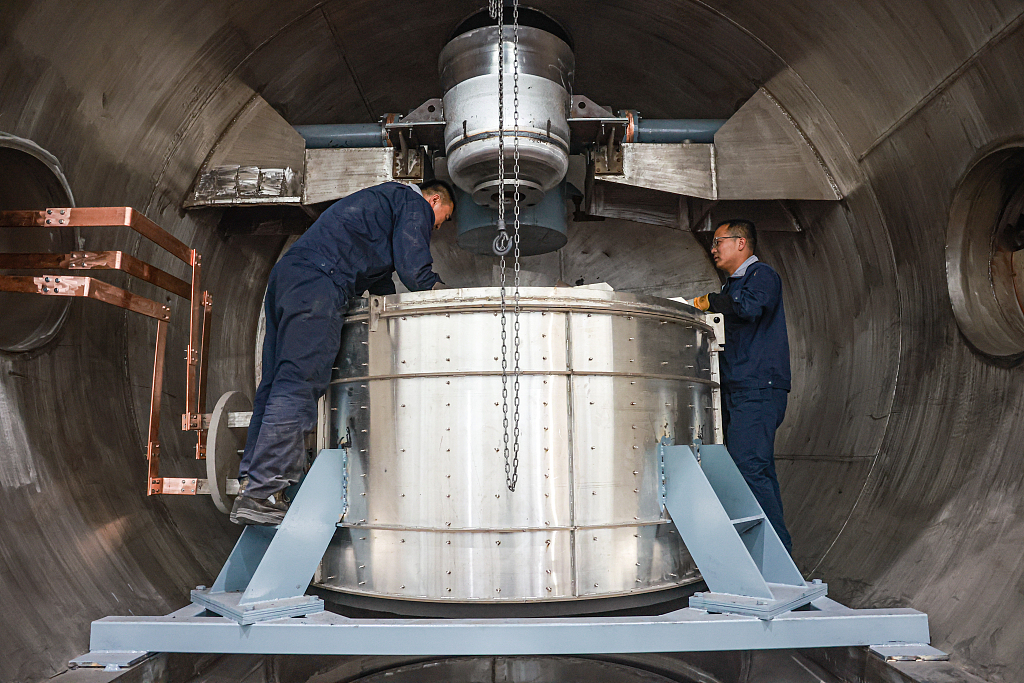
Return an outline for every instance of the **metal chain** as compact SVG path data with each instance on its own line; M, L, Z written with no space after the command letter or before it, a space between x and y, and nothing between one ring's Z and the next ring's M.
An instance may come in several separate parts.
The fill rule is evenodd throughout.
M513 421L513 452L511 477L507 475L506 484L510 491L515 491L518 475L520 436L520 337L520 203L521 198L520 185L519 114L519 71L518 67L519 45L519 0L513 0L513 112L514 134L513 138L514 160L514 196L513 200L514 220L514 287L513 340L514 374L513 399L514 404Z
M520 426L520 320L520 188L519 117L519 72L518 68L519 28L519 11L518 0L513 0L513 68L514 94L513 107L514 129L513 141L514 153L514 178L513 191L514 233L510 239L505 220L506 183L504 133L504 0L489 0L489 13L497 21L498 53L498 232L492 248L500 257L500 297L503 452L505 463L506 485L509 491L514 491L518 480ZM513 334L513 393L511 426L509 418L507 288L506 255L514 245Z
M498 233L494 242L494 251L500 255L500 312L501 334L501 364L503 424L503 453L505 461L506 482L509 481L511 467L510 463L508 385L507 306L506 301L506 263L505 256L508 252L508 235L505 228L505 203L504 124L504 67L503 12L504 0L490 0L490 15L497 20L498 54L498 217L497 225Z

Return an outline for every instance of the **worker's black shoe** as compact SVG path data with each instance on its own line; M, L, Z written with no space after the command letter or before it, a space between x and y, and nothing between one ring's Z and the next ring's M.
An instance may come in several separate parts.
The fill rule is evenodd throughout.
M240 495L235 498L230 518L232 522L242 525L253 525L272 526L279 525L283 520L288 508L288 502L284 496L282 491L263 499Z

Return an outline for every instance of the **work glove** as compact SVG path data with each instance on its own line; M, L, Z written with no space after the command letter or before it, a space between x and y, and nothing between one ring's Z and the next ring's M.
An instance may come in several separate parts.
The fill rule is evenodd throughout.
M710 306L709 299L709 295L706 294L695 298L692 305L702 311L708 311Z

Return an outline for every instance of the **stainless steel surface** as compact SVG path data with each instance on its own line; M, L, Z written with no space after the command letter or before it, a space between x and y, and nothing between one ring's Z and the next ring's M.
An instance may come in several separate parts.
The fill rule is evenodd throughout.
M1024 599L1015 588L1024 572L1020 445L1024 440L1023 368L977 354L962 337L949 299L945 246L953 197L970 168L994 149L1020 141L1024 111L1024 17L1019 0L867 0L742 3L731 0L638 0L628 3L539 0L535 3L575 35L576 90L603 104L636 108L645 118L727 118L763 84L825 158L844 197L841 203L794 205L803 233L761 234L760 252L783 276L794 372L788 413L777 439L778 468L798 562L808 575L826 580L834 598L856 607L907 605L929 612L934 645L991 681L1014 681L1024 666ZM204 281L219 303L210 365L210 395L252 387L252 352L260 302L281 238L219 236L217 211L181 213L180 206L209 151L256 90L291 124L364 122L411 109L442 92L435 61L452 29L482 3L458 0L428 9L410 2L253 2L240 9L221 0L142 4L9 0L0 23L0 130L33 140L58 157L79 205L133 205L204 253ZM109 614L161 614L185 604L187 587L210 583L238 532L203 498L149 500L139 497L154 324L80 301L105 332L83 325L75 308L54 342L30 354L0 356L1 548L0 680L37 680L61 671L69 658L87 651L88 621ZM569 225L569 244L558 253L529 258L527 275L537 284L607 281L617 288L663 296L691 295L715 288L715 274L688 232L610 220ZM448 226L436 233L435 262L446 283L492 284L493 260L459 251ZM192 460L192 435L164 431L163 465L201 477L202 464ZM184 279L188 271L140 239L132 254ZM169 373L163 421L173 425L182 409L183 381ZM168 340L169 358L186 346L187 311L175 305ZM84 250L110 249L100 238L87 238Z
M570 47L549 32L525 26L518 28L518 95L514 91L513 68L515 64L512 26L506 26L504 30L504 144L505 165L510 177L514 161L513 139L515 98L518 97L518 143L521 191L526 205L537 204L543 194L560 182L568 170L569 132L567 120L574 70L574 58ZM444 93L445 137L448 170L454 183L471 195L478 204L495 208L503 201L498 186L498 27L484 27L460 35L446 45L438 60ZM511 197L510 185L505 196Z
M714 144L684 143L649 144L641 143L623 143L623 167L621 175L602 175L601 180L713 200L834 200L843 198L828 162L801 129L793 117L767 88L762 87L714 134Z
M663 509L658 442L663 438L689 443L698 436L711 442L715 431L708 326L692 308L664 300L590 289L530 288L521 290L522 396L519 485L510 493L503 484L499 293L493 287L395 295L352 310L344 329L329 399L331 447L350 439L348 511L320 569L320 587L363 595L436 601L515 602L614 596L670 588L695 580L695 568Z
M306 150L302 204L312 204L337 200L364 188L393 180L394 147L375 148L342 148Z

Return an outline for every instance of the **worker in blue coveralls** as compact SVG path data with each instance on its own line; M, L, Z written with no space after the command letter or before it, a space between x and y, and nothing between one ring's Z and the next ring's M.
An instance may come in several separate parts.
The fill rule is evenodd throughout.
M350 299L368 290L373 295L395 294L393 271L410 291L444 288L440 278L433 270L430 249L431 232L451 217L454 210L454 191L446 182L434 180L416 186L391 182L362 190L333 203L312 225L271 270L265 300L266 331L262 355L262 377L254 399L252 416L239 473L241 490L234 503L230 520L239 524L276 525L282 521L289 505L283 490L301 479L305 463L305 436L316 427L316 403L329 385L332 366L339 350L343 319Z
M774 444L776 431L784 419L791 382L789 348L780 277L774 269L759 260L755 253L757 238L754 224L744 220L730 220L717 225L711 251L716 267L729 275L720 292L695 298L694 305L701 310L724 314L725 344L721 360L723 419L726 445L739 470L788 551L792 551L791 537L784 523L783 506L774 463Z

